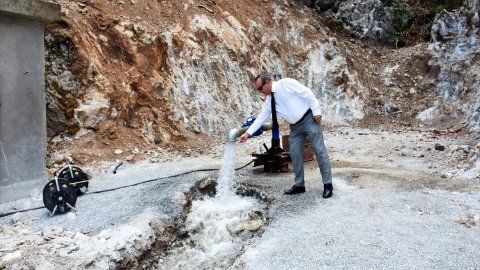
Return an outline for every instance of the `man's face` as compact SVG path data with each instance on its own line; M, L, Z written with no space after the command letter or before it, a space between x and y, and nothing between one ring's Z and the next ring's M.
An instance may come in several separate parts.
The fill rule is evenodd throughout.
M261 78L259 78L255 83L255 89L261 93L266 94L268 94L268 86L270 85L270 81L265 81L265 83L264 84Z

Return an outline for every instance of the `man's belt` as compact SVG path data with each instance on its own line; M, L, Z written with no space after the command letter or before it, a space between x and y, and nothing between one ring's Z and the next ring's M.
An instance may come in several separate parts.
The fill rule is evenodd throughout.
M310 108L305 112L305 113L300 120L293 124L297 124L304 120L304 119L308 114L312 112Z

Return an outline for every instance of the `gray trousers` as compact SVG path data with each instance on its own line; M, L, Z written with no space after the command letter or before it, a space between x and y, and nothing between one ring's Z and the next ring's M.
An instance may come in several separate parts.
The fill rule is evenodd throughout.
M303 149L307 136L309 137L311 145L316 157L318 165L322 178L324 184L328 184L332 183L332 179L331 168L327 151L324 141L321 125L314 120L312 113L309 113L301 122L290 125L289 144L290 154L295 174L295 186L305 187L304 175L303 154Z

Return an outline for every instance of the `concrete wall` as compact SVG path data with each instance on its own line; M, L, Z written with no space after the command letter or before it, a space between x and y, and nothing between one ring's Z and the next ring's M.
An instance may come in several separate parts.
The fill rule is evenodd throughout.
M46 21L59 19L60 9L58 5L35 0L16 0L14 1L0 1L0 142L0 202L7 202L31 196L41 191L46 183L45 166L46 140L46 113L44 79L44 25Z

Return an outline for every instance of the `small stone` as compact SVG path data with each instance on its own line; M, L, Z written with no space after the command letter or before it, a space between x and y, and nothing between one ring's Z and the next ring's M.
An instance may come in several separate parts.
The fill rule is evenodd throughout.
M207 176L208 177L203 178L199 185L200 188L203 189L207 187L212 185L214 183L212 183L213 181L211 177Z
M15 252L7 254L4 257L3 255L2 261L6 262L7 261L18 258L22 257L22 255L21 251L15 251Z
M182 247L178 250L182 253L187 253L191 251L191 247L187 246L184 246Z
M76 218L76 214L72 212L70 212L67 214L67 218L71 220L77 219Z
M161 92L165 89L164 84L160 82L155 82L157 83L154 83L153 87L156 91Z
M114 152L114 154L119 155L123 153L124 152L120 149L116 149Z
M55 238L55 236L53 232L50 230L48 229L44 231L42 237L43 235L43 239L47 241L49 241Z
M434 150L443 151L445 150L445 146L444 146L440 144L436 143L434 148L436 149Z
M186 196L181 192L175 192L174 195L174 199L177 204L184 206L188 203Z
M104 44L108 44L108 37L105 36L101 34L99 36L99 40Z
M259 230L263 225L263 221L259 220L248 220L243 224L243 228L249 231L254 232Z

